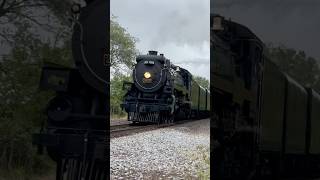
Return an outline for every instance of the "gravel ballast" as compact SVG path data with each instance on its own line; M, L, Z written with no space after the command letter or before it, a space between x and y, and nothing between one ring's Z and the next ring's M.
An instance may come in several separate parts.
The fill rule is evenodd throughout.
M204 119L174 126L136 134L128 136L111 139L110 150L111 179L195 179L204 178L202 172L209 172L209 164L208 160L210 155L209 151L210 145L210 123L209 119Z

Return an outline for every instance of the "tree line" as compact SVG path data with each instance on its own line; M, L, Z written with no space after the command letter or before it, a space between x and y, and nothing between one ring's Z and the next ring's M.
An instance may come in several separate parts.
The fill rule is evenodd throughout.
M41 68L45 62L51 62L67 66L72 66L70 40L72 25L68 19L71 15L69 10L71 2L67 1L47 0L2 0L0 3L0 44L1 48L0 61L0 179L34 179L34 175L40 175L47 172L52 169L53 165L47 156L40 156L36 154L36 149L32 144L32 134L39 131L42 124L45 119L44 110L49 99L53 97L53 92L43 92L38 89L40 80Z
M304 51L300 50L296 50L292 48L288 48L283 45L276 45L269 43L267 46L267 55L271 61L272 61L278 66L280 70L286 73L293 78L302 85L306 87L310 87L320 93L320 81L319 77L320 77L319 59L312 57L308 56Z

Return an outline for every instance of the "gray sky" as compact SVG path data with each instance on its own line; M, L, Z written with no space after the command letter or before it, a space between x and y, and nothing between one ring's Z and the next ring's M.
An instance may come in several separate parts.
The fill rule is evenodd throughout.
M231 19L247 26L265 42L271 42L279 44L280 43L292 48L299 50L304 50L307 54L320 60L320 0L211 0L211 8L215 14L216 13Z
M149 0L111 0L110 5L111 14L116 16L119 23L133 36L139 39L137 46L138 50L144 54L149 50L156 50L161 53L162 53L174 63L188 70L193 74L205 77L209 80L210 74L210 48L209 44L210 36L209 27L210 9L209 0L163 0L159 1Z

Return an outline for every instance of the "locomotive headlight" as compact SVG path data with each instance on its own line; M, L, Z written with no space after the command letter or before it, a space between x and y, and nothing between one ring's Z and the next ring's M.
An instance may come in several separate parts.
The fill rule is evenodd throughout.
M50 120L54 121L55 123L60 122L66 121L68 117L72 110L72 104L68 98L60 96L53 98L49 103L47 109L47 114Z
M149 72L145 72L144 75L145 78L147 79L151 78L151 73Z

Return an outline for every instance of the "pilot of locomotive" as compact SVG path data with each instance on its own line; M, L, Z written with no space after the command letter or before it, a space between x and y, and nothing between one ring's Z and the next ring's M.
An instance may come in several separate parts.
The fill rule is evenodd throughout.
M149 51L149 54L137 56L136 61L137 63L133 71L133 79L134 83L124 83L124 86L129 85L128 90L124 98L124 102L122 106L128 114L128 120L135 122L169 123L174 121L174 116L178 109L184 109L188 115L188 109L186 104L177 93L178 86L180 86L181 94L183 94L190 89L191 74L186 70L172 64L169 59L166 59L163 54L157 55L157 51Z

